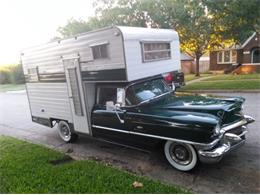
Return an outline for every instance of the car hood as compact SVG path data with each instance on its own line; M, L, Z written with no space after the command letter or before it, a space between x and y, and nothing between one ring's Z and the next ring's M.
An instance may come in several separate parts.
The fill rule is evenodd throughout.
M241 106L245 100L244 98L240 97L230 97L216 96L202 95L183 93L176 93L174 94L166 95L166 96L156 101L150 103L148 112L166 116L173 116L178 113L186 114L184 113L195 115L205 116L205 114L214 116L222 119L223 121L229 114L238 112L241 110Z

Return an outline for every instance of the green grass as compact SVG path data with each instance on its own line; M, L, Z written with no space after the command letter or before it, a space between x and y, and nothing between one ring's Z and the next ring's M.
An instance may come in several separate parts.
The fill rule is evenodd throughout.
M251 74L237 75L233 75L228 74L224 75L217 75L213 77L205 79L204 81L212 81L227 80L240 80L255 79L260 79L260 74Z
M210 76L213 74L209 74L205 73L206 74L200 74L200 77L196 77L195 74L186 74L184 75L185 81L186 82L196 79L204 77Z
M0 92L13 91L21 90L25 89L25 85L23 84L0 84Z
M235 80L211 81L202 81L194 83L187 85L180 90L180 91L195 90L251 90L260 89L260 80L254 80L250 79L246 80L241 80L237 79L239 80Z
M99 162L89 160L85 161L72 161L56 165L51 164L50 161L64 158L65 155L56 151L37 145L17 140L13 138L2 136L0 136L0 193L186 193L188 192L178 187L171 186L126 172L103 164ZM131 186L134 181L137 181L143 183L143 188L135 188Z

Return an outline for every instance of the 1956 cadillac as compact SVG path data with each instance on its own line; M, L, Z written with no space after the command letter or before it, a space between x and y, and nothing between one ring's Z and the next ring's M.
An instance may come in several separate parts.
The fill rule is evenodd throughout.
M164 148L165 155L170 164L177 169L183 171L188 171L194 168L198 161L210 163L219 161L228 152L242 145L245 141L246 125L254 121L253 117L242 114L242 105L245 101L242 97L225 98L183 94L174 93L174 87L181 87L184 83L184 77L181 71L179 43L179 37L177 32L171 29L163 29L113 26L106 28L84 33L67 39L56 41L26 49L21 54L21 59L26 80L26 88L32 121L46 126L53 127L57 124L60 137L66 142L75 141L79 134L97 138L107 141L139 148L153 150L153 146Z
M148 143L158 143L163 144L165 156L171 165L177 169L183 171L188 171L194 168L198 161L209 163L214 163L220 161L225 154L240 146L245 142L246 126L255 120L251 117L243 114L242 110L245 99L241 97L227 98L214 97L199 95L180 94L173 92L161 77L152 77L154 78L145 79L125 85L121 84L101 84L97 86L96 102L92 112L91 120L93 137L101 137L110 140L116 140L116 142L124 144L127 143L141 144Z

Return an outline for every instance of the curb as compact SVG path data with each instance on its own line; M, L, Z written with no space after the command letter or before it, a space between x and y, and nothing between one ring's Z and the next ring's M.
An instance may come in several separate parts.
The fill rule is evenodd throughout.
M185 92L200 93L260 93L260 90L181 90L177 92Z

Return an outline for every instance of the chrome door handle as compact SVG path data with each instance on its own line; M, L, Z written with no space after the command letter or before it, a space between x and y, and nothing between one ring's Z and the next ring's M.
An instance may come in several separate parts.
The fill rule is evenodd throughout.
M140 130L144 128L141 126L135 126L137 127L135 128Z

